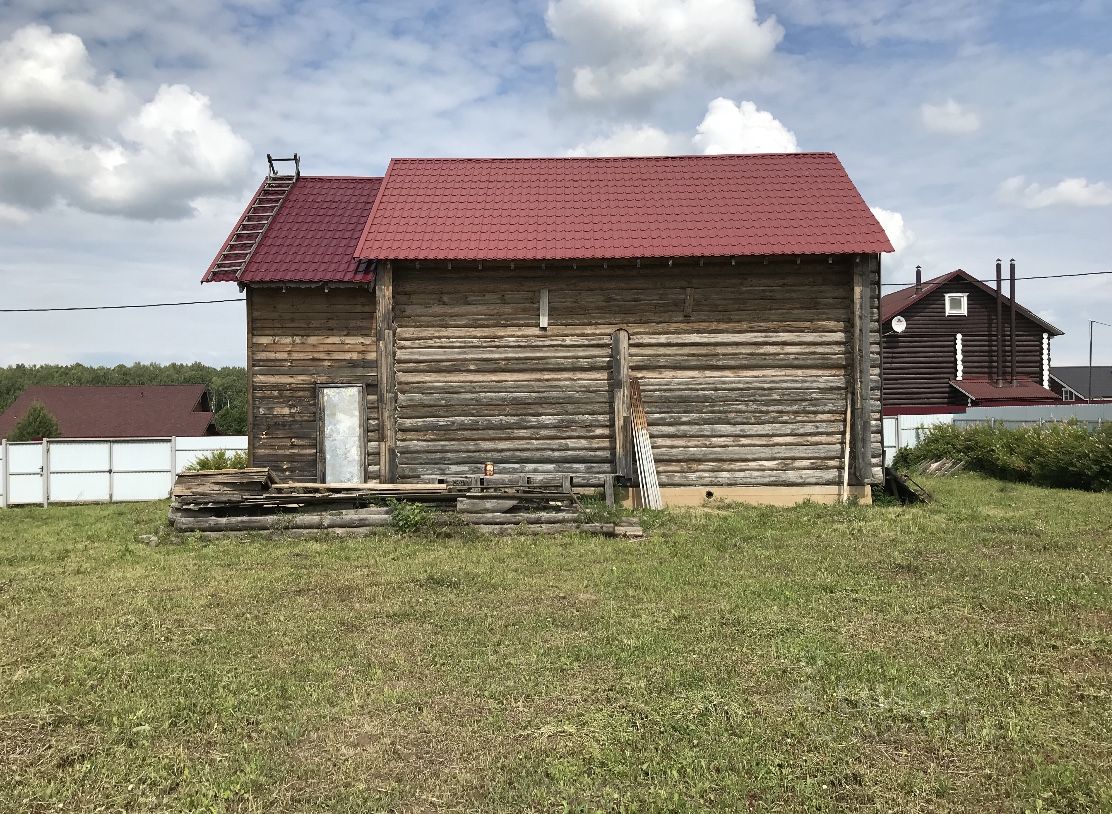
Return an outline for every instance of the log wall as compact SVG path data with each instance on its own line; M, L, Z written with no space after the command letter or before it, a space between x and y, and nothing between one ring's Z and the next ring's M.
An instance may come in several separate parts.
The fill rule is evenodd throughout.
M629 330L629 372L641 380L661 486L836 485L841 479L851 331L851 257L762 262L645 264L531 267L394 264L393 286L396 357L398 478L402 481L443 474L478 474L486 460L494 462L499 473L552 471L598 477L615 469L610 398L611 334L618 326ZM870 358L873 477L880 475L879 272L871 278ZM541 304L547 290L548 329L540 329Z
M317 384L362 384L367 390L367 478L378 480L378 427L375 319L374 295L368 288L291 288L253 287L249 296L250 433L254 466L270 466L280 477L304 481L318 480Z
M992 376L996 371L996 300L981 289L961 280L953 280L903 311L908 326L902 334L896 334L885 325L883 402L885 406L914 405L943 405L966 402L966 398L950 387L950 380L956 377L955 335L962 334L963 350L963 373L966 378ZM1016 373L1042 383L1042 337L1044 328L1020 313L1016 314ZM945 316L945 295L952 293L968 294L967 316ZM1004 374L1010 376L1010 340L1009 311L1006 305L1003 312L1004 334Z

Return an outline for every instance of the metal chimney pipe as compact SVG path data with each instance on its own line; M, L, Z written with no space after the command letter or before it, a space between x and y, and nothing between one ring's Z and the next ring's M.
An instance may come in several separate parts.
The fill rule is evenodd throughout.
M1012 386L1016 385L1017 381L1017 371L1016 348L1017 344L1016 335L1016 265L1013 257L1010 261L1010 271L1009 282L1010 280L1009 295L1011 300L1010 307L1010 375Z
M996 387L1002 386L1004 373L1003 362L1003 326L1002 281L1002 261L998 258L995 265L996 277L996 325L995 382Z
M922 290L922 272L921 265L916 265L915 288L915 293L920 293Z

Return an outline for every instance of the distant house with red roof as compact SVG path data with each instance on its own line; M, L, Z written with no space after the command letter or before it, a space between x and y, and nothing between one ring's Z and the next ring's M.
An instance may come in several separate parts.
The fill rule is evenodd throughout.
M59 438L99 438L196 437L217 434L206 385L66 386L28 386L0 417L0 438L6 438L34 403L41 403L57 421L60 429Z
M892 245L835 155L828 153L772 155L530 159L394 159L383 178L314 177L270 171L204 275L204 282L236 282L247 294L250 458L295 481L402 482L479 475L492 463L497 474L567 474L580 486L613 478L635 485L631 405L640 395L647 417L657 476L667 503L701 500L707 495L764 501L832 500L849 493L869 498L868 485L880 479L879 259Z
M1059 400L1050 383L1050 340L1062 331L968 272L958 269L885 295L881 300L881 322L883 334L883 402L885 416L975 406L994 406L1044 403Z

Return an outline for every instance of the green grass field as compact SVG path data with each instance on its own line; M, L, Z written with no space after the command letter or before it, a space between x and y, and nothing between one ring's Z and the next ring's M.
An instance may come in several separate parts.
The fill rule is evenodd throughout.
M0 511L0 812L66 811L360 812L373 811L970 811L1094 812L1112 810L1112 503L1109 495L1039 489L962 476L929 482L939 501L930 507L741 508L645 517L652 536L638 542L586 537L454 539L389 534L370 538L229 539L150 546L136 541L163 523L165 503Z

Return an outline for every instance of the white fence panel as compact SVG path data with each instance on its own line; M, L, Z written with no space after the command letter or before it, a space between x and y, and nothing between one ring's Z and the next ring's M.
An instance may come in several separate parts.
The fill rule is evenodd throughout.
M892 461L899 449L917 445L925 433L932 427L944 424L952 424L956 418L954 414L942 414L910 415L891 416L883 418L884 456L885 465L891 465Z
M171 462L173 443L171 439L144 439L113 442L112 452L113 462L112 485L113 499L117 501L135 501L163 499L169 496L173 481Z
M171 439L142 439L123 442L113 442L112 449L113 469L116 473L131 472L137 473L148 472L171 472Z
M7 473L8 481L6 491L8 505L43 503L42 444L37 442L10 442L6 445L8 450Z
M112 479L113 495L113 501L133 501L160 500L168 497L173 483L173 479L170 472L167 470L159 472L150 471L142 472L115 472Z
M110 467L110 441L85 441L51 440L50 445L50 469L52 473L71 472L107 472Z
M49 479L49 502L105 502L110 500L110 475L106 472L68 472L58 473L51 471Z
M107 501L111 499L110 471L111 467L110 441L83 441L56 440L49 443L49 474L48 495L49 501L64 502L82 502Z
M169 495L176 474L201 456L217 450L233 453L247 450L247 436L213 436L190 438L107 439L64 439L35 442L0 442L0 507L51 502L101 502L159 500ZM44 467L47 473L44 491Z

